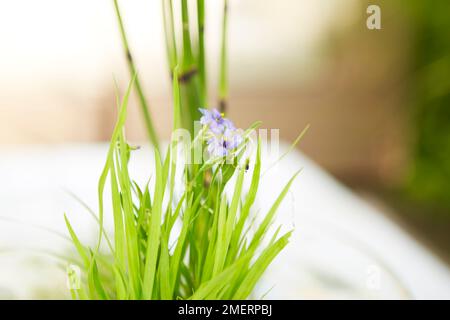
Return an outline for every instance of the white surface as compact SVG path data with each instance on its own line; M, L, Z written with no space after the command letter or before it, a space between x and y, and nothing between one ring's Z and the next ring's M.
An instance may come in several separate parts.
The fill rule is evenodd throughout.
M263 293L275 285L266 297L271 298L450 298L450 273L448 268L396 225L337 182L313 163L299 153L294 151L264 176L258 201L263 212L267 209L293 173L299 169L303 170L280 209L279 222L283 222L288 228L295 224L295 232L286 250L275 260L257 293ZM83 240L93 241L96 229L95 224L83 208L63 190L70 190L95 209L97 204L96 185L106 154L106 145L75 145L56 147L32 147L1 151L0 156L0 271L0 296L30 298L35 296L33 285L40 287L59 286L57 292L63 292L61 285L63 273L52 267L53 273L48 272L48 266L54 266L55 260L46 255L39 254L41 249L67 254L71 246L60 237L31 225L43 226L66 234L62 213L67 212L70 220ZM151 174L151 156L149 150L145 148L134 153L130 167L131 174L140 183L144 183ZM33 269L23 256L38 255L40 263Z

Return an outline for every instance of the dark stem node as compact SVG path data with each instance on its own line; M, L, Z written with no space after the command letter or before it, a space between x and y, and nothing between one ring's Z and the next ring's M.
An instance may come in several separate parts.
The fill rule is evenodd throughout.
M197 68L192 68L180 74L178 77L180 83L185 83L189 81L193 76L197 74L198 71ZM173 73L172 76L173 78Z
M126 59L131 63L133 62L133 58L130 51L128 50L126 50Z
M220 99L219 102L219 110L221 113L225 113L227 105L227 103L225 99Z

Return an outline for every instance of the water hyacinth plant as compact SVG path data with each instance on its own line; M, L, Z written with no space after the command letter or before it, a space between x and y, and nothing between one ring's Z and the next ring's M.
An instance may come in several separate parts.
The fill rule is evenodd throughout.
M132 89L136 88L139 98L143 96L127 43L118 3L114 0L115 6L132 76L129 86L119 106L118 118L111 139L104 167L98 183L98 242L93 248L82 244L67 218L66 225L80 258L81 276L72 282L80 285L70 287L73 299L248 299L258 281L268 266L287 244L292 232L282 233L279 226L275 231L271 228L275 214L296 176L289 180L267 212L255 214L255 202L261 178L261 141L253 138L258 123L245 130L240 130L219 111L200 108L206 100L204 40L204 1L198 0L198 54L194 57L191 48L189 30L183 28L183 57L178 64L175 43L172 0L163 0L164 16L169 62L173 83L173 134L164 153L152 128L148 128L150 142L154 140L154 165L151 183L140 187L129 175L128 165L135 149L127 143L124 126L126 121L128 101ZM104 189L108 182L110 186L114 231L110 234L104 229ZM187 1L181 0L183 25L188 25ZM221 108L225 106L226 86L223 86L220 102ZM192 134L192 139L178 139L180 131ZM144 122L151 127L151 119L148 112L144 112ZM200 131L196 132L193 120L199 120ZM146 107L146 99L142 98L141 107ZM247 179L250 185L247 191L244 185ZM71 278L79 276L75 273L71 273ZM221 78L226 79L224 70Z

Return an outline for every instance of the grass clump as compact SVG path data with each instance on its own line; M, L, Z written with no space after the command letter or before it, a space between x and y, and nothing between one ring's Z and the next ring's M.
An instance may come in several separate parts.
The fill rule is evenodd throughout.
M206 104L207 96L204 31L205 27L205 0L197 0L197 35L191 35L188 4L185 0L180 3L182 25L180 53L177 49L172 0L162 0L167 53L172 80L174 117L172 139L163 153L154 130L147 103L142 91L128 43L117 0L113 0L132 80L119 106L118 118L111 139L104 167L98 183L98 243L90 247L82 244L66 216L67 227L78 254L81 275L71 272L72 282L80 285L70 287L73 299L248 299L265 270L287 244L291 232L281 234L279 227L274 233L270 228L277 210L288 191L296 175L286 185L268 211L260 215L260 220L252 216L261 176L261 143L258 139L252 156L252 136L259 124L254 125L245 131L240 131L218 111L198 110ZM154 147L154 170L150 184L140 186L129 176L128 165L134 150L127 142L124 127L126 120L128 99L133 86L137 92L149 138ZM226 66L227 1L225 0L219 76L219 107L224 113L228 92ZM111 235L104 230L104 188L109 183L114 229ZM202 113L201 128L197 133L194 123ZM243 187L247 179L250 184L248 191ZM175 139L185 133L188 139Z
M269 230L275 214L295 177L289 181L257 227L250 216L254 205L261 175L261 148L258 140L255 159L251 164L246 152L250 143L250 135L256 126L243 133L241 144L224 157L212 157L197 164L180 164L178 143L173 139L163 157L155 147L154 155L155 159L153 187L136 185L128 173L128 163L133 150L127 143L124 132L128 99L134 78L120 105L118 120L113 132L104 168L100 177L98 187L99 208L98 213L99 228L97 245L91 249L81 243L66 217L67 227L79 255L83 278L79 279L80 287L71 289L73 297L79 299L245 299L249 297L264 271L288 242L290 232L279 236L279 228L268 240ZM103 228L104 212L104 188L108 180L110 184L114 223L114 232L111 238ZM204 146L205 126L192 141L188 151ZM174 102L179 101L179 88L174 77ZM244 196L244 179L251 179L250 188ZM180 105L175 102L175 114L180 114ZM230 184L234 192L226 193L226 186ZM177 191L176 184L181 181L181 191ZM176 176L180 169L182 179ZM100 246L103 240L107 246Z

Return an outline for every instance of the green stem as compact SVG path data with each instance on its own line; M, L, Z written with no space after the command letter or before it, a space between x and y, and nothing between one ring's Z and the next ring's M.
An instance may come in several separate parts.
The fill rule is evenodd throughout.
M205 0L197 0L197 4L198 40L199 49L198 56L198 70L199 74L200 96L201 106L204 107L206 103L207 99L206 75L205 58L205 44L204 40L205 18Z
M130 74L133 77L135 74L135 83L134 83L139 100L140 105L147 131L148 136L150 140L153 144L155 148L159 149L159 142L153 123L152 118L149 111L149 107L147 101L143 92L141 84L138 76L137 75L136 68L132 57L127 38L122 18L117 0L114 0L114 5L117 18L120 30L123 45Z
M189 23L189 18L187 0L181 0L182 20L182 29L183 51L181 71L179 78L181 88L180 88L183 99L182 106L186 113L184 117L184 127L189 130L193 135L193 122L199 118L199 113L198 108L201 107L198 78L198 70L193 57Z
M193 58L191 42L189 22L189 16L188 11L187 0L181 0L182 8L182 29L183 51L183 72L185 72L191 68L192 68L194 63Z
M221 47L220 60L219 83L219 108L221 112L226 112L228 93L228 85L227 62L227 38L228 16L228 1L224 0L223 13L222 30Z
M177 52L176 45L173 12L173 4L172 0L162 0L163 16L163 23L165 38L166 47L171 75L172 75L175 68L178 62Z

